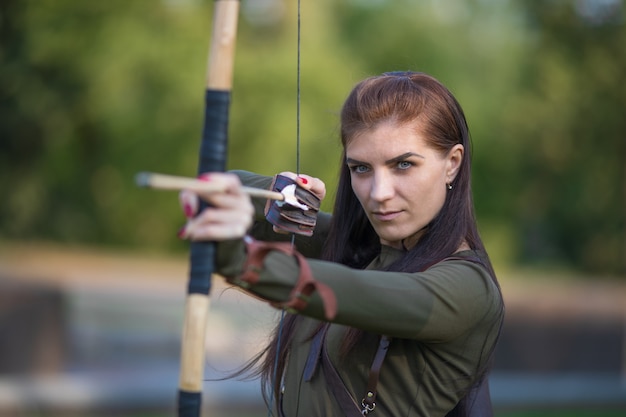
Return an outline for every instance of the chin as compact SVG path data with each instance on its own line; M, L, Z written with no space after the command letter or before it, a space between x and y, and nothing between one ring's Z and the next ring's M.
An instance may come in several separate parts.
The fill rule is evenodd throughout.
M382 243L388 246L395 247L400 249L404 249L413 247L419 240L423 233L421 230L417 232L412 234L400 233L377 233Z
M395 235L391 235L379 234L379 236L381 243L387 246L393 247L401 249L403 248L402 241L407 237L404 235L399 236Z

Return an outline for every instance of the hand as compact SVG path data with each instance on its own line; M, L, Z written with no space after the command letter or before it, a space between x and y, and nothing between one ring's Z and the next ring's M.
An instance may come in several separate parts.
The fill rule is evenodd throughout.
M325 196L326 192L325 183L321 180L317 178L302 174L299 175L292 172L281 172L279 175L287 177L295 181L298 187L309 191L320 199L321 202ZM290 231L281 229L281 228L275 225L273 227L273 231L280 234L287 234L291 233Z
M321 200L325 199L326 191L325 184L321 179L302 174L296 174L292 172L282 172L278 175L283 175L296 181L299 187L310 191L314 194Z
M208 173L200 176L199 180L217 182L224 188L224 192L202 193L197 193L187 190L181 192L179 198L181 206L188 220L186 224L179 233L180 239L189 239L195 241L220 241L240 238L244 237L251 226L253 221L254 209L249 196L241 190L241 184L239 179L236 175L227 173ZM197 215L200 205L200 198L210 204Z

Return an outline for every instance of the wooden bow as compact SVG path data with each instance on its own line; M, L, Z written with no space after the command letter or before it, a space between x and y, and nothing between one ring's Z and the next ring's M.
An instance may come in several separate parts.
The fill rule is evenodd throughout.
M213 24L209 53L207 72L205 99L205 117L200 150L198 173L224 171L226 166L229 110L233 73L235 45L239 7L239 0L216 0L214 5ZM211 284L211 277L214 271L216 242L192 242L190 252L190 267L181 348L181 364L178 397L178 417L197 417L201 415L201 408L205 350L205 341Z

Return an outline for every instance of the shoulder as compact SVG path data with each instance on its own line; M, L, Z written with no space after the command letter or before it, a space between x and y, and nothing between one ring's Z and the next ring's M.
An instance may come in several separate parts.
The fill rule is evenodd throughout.
M445 291L448 295L448 301L453 300L465 311L471 313L469 318L480 319L487 315L500 315L503 307L502 295L496 278L491 274L487 257L480 252L469 250L458 252L432 266L423 273L438 285L445 287Z
M479 251L471 250L464 250L455 253L447 257L431 266L426 270L444 271L449 270L457 273L463 271L462 275L492 283L497 287L496 278L492 275L489 261L487 255Z
M495 291L499 294L499 290L496 279L490 272L489 263L488 259L485 254L472 250L464 250L456 253L429 267L425 272L427 274L432 274L441 279L447 278L452 285L454 282L459 289L463 289L470 290L470 294L476 291L491 293ZM474 287L475 291L471 290Z
M486 254L482 252L475 250L468 249L459 251L443 259L441 262L465 261L474 263L480 265L487 271L487 265L489 262Z

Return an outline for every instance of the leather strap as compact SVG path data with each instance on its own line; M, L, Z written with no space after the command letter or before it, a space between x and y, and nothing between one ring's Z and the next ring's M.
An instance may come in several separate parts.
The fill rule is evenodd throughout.
M243 272L238 278L245 283L244 287L258 283L260 273L263 268L263 261L270 251L276 250L287 254L292 255L293 250L290 244L285 242L266 242L258 241L248 236L245 236L244 240L247 256L243 268Z
M310 381L314 376L318 367L321 365L329 389L333 394L341 408L345 417L361 417L374 410L378 383L381 368L391 340L388 336L382 336L370 370L366 394L359 405L347 389L337 370L333 365L329 356L326 344L326 336L329 328L329 324L325 324L316 334L313 339L306 362L303 376L305 381Z
M328 324L326 323L323 327L318 330L313 339L310 346L309 351L305 365L303 376L306 382L310 382L314 376L317 370L319 364L319 360L321 356L321 352L322 346L324 342L326 333L328 329Z
M369 412L373 411L376 405L375 400L376 400L377 390L376 390L382 365L388 350L391 339L387 336L382 335L380 340L378 348L370 370L366 395L362 400L361 404L363 408L361 412L365 415Z
M242 273L239 278L240 284L244 287L258 283L260 274L263 269L263 263L266 256L272 251L278 251L296 258L299 266L299 274L298 279L291 292L288 300L284 302L271 302L273 306L295 312L299 312L306 308L313 292L317 291L322 301L326 320L332 320L337 312L337 302L333 291L329 286L314 279L309 265L305 257L287 242L262 242L247 236L244 240L246 246L247 256Z
M304 310L308 303L313 292L317 291L322 300L324 307L325 316L327 320L332 320L336 316L337 308L337 304L335 296L331 288L325 284L313 279L312 273L309 265L304 256L298 252L294 251L293 253L300 267L300 273L296 284L291 291L289 300L281 303L272 303L275 307L297 312Z

